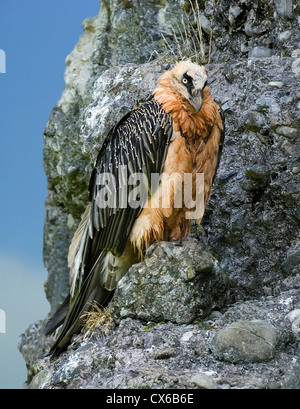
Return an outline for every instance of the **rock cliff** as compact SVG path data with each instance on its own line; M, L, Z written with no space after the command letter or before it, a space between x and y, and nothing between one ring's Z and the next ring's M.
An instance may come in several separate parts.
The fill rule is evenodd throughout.
M40 337L43 321L33 324L20 338L20 348L28 367L28 387L35 388L257 388L299 387L299 368L298 347L300 332L300 210L300 90L299 86L300 74L299 4L291 0L235 1L215 0L192 2L188 0L127 1L103 0L98 16L84 20L84 32L75 48L66 60L65 89L57 106L53 108L44 134L44 160L48 183L44 240L44 261L49 274L45 289L52 311L68 292L67 252L70 241L87 203L87 186L92 166L102 142L113 123L138 103L144 101L154 88L157 78L172 62L173 54L189 56L206 64L212 96L221 105L226 117L226 141L220 167L202 225L193 227L192 236L181 249L171 245L170 255L157 246L144 262L132 267L120 283L111 305L113 324L106 336L101 325L91 332L78 336L68 351L56 360L38 359L47 349L51 341ZM201 38L195 36L201 25ZM160 295L155 303L152 295Z

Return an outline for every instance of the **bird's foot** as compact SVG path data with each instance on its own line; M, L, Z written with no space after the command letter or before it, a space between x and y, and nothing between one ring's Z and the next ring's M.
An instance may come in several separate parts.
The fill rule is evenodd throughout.
M158 247L160 247L165 253L170 260L176 260L176 256L174 255L167 242L163 241L159 242L156 242L154 243L147 249L145 254L147 257L152 255L153 251ZM182 247L182 243L180 244L175 243L175 245L181 245Z

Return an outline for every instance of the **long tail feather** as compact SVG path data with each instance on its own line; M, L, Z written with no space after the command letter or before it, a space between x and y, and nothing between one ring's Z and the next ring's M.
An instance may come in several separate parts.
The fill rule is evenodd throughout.
M109 251L99 247L99 232L95 231L93 239L90 234L90 212L91 208L89 204L86 210L70 245L68 259L68 263L70 270L70 294L62 305L48 322L45 329L45 334L50 334L62 324L62 327L56 340L49 353L52 357L56 356L67 347L70 342L73 335L80 332L84 324L84 317L88 311L90 311L94 302L103 307L107 305L112 297L118 281L127 271L131 264L137 261L136 255L134 256L129 242L122 254L118 256Z
M47 336L52 334L63 322L67 314L69 306L70 300L70 294L64 301L54 314L48 321L44 329L44 334Z
M113 291L109 291L99 286L95 276L92 271L83 284L81 292L76 294L74 298L71 302L69 312L65 319L62 329L56 341L50 350L50 354L53 358L58 355L67 347L71 340L72 336L80 331L84 323L84 316L92 307L92 303L96 301L100 306L106 306L113 295Z

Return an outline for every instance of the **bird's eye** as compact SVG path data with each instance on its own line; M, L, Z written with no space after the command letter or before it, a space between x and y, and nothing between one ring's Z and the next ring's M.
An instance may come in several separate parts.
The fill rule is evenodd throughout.
M182 81L182 83L186 85L188 82L189 81L185 78L183 78Z

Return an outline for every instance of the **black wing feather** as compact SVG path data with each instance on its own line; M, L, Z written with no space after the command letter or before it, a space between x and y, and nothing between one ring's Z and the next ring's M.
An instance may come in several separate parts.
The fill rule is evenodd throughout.
M115 209L105 208L100 208L97 203L97 198L102 187L98 184L100 172L109 171L115 178L117 192L125 186L119 179L119 173L120 166L126 166L128 178L131 173L143 172L147 179L149 188L151 183L151 173L161 173L163 168L167 150L173 131L173 124L172 119L155 100L151 99L136 109L125 115L109 133L98 155L95 168L92 174L89 187L90 191L90 198L92 202L90 218L93 230L93 238L89 256L92 263L103 248L119 255L123 253L128 237L135 221L142 209L142 205L135 209L128 206L124 208L119 201L118 193L115 201L117 205ZM128 186L126 200L133 187Z

